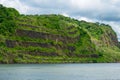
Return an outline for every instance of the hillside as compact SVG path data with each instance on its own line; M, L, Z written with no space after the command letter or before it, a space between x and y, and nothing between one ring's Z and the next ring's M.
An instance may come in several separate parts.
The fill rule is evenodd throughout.
M90 62L88 63L97 62L119 62L120 60L120 54L119 43L116 34L109 25L97 23L93 23L82 21L78 21L78 20L67 17L65 17L61 15L49 14L51 15L26 15L18 14L20 13L16 10L12 8L7 8L1 5L0 6L0 63L79 63Z

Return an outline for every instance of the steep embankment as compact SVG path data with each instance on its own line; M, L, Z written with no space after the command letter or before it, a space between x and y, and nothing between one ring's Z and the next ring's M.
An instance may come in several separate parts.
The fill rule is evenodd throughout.
M3 7L1 4L0 9L0 56L0 62L3 63L60 63L81 62L115 62L120 61L120 56L117 37L115 33L109 25L102 24L96 23L89 23L84 21L80 21L59 15L20 15L15 9Z

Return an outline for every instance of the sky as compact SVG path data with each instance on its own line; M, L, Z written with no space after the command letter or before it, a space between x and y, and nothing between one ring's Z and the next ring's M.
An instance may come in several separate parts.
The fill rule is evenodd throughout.
M117 35L120 42L120 0L0 0L0 4L3 4L4 6L16 8L21 14L61 14L65 16L74 18L80 20L84 20L90 22L98 22L105 23L111 25L113 29L117 34Z

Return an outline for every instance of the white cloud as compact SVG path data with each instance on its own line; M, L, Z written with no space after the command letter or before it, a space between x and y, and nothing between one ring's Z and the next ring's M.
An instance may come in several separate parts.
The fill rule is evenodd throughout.
M102 2L99 0L70 0L70 3L73 8L85 10L88 9L86 10L91 10L92 9L93 10L97 8L97 9L101 8L101 4ZM102 5L103 5L104 4L102 4Z
M80 17L77 19L81 21L82 20L89 22L93 22L95 21L86 17Z
M66 17L71 17L66 13L62 13L62 15Z
M3 4L4 6L16 8L20 13L25 14L27 13L30 8L22 3L21 4L20 0L0 0L0 4Z

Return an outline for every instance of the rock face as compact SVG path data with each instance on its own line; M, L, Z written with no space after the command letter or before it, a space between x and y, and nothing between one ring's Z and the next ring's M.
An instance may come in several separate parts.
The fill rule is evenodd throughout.
M110 32L105 32L107 33L104 33L102 37L101 38L102 42L103 40L103 44L105 44L107 46L119 46L119 41L118 43L117 36L116 35Z
M119 42L118 42L116 34L109 25L102 24L96 23L90 23L88 22L75 20L61 15L19 15L18 13L16 14L20 16L12 16L12 19L8 19L6 23L6 21L7 17L4 17L3 21L0 21L0 32L1 30L0 39L0 55L1 55L0 59L0 63L68 63L73 62L71 63L78 62L110 62L108 61L114 62L114 59L119 61L120 59L115 57L110 54L112 60L107 60L109 51L113 48L115 48L118 52L119 50ZM113 54L117 52L117 56L119 56L118 53L120 53L113 50ZM10 14L10 12L8 12L5 14ZM4 11L6 10L3 10L4 15L5 13ZM0 13L2 16L3 14ZM5 6L4 9L6 9Z
M92 38L95 38L92 40L96 39L98 41L93 41L94 44L95 43L97 45L102 46L100 47L104 46L108 47L117 46L118 48L119 44L116 33L115 33L111 27L111 26L103 24L95 23L90 23L82 21L80 24L82 26L83 26L88 33Z
M81 36L74 37L76 38L70 38L72 37L58 35L46 33L40 32L31 31L25 30L17 30L16 33L16 35L20 36L24 36L32 38L36 38L49 39L56 41L61 41L65 43L73 43L77 41L80 37Z

